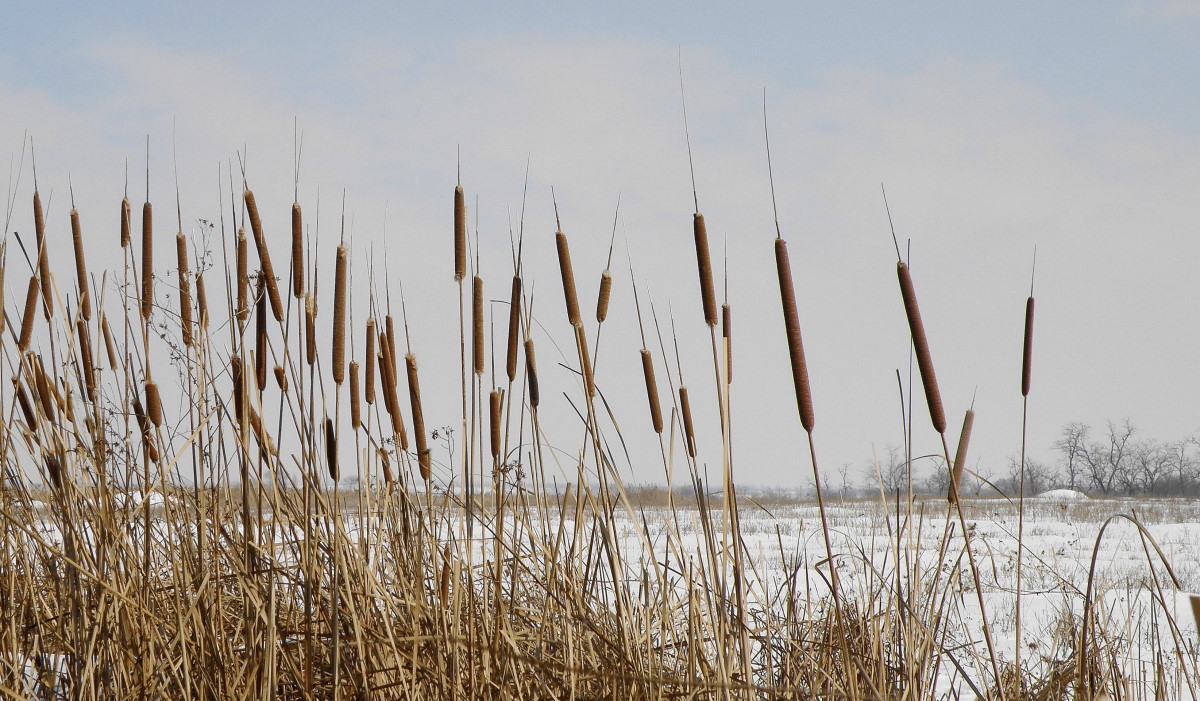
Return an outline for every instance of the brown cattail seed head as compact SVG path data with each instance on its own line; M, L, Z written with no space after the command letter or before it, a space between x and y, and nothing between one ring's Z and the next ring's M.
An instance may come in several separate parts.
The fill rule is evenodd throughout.
M954 504L958 501L962 475L965 471L966 458L974 419L974 413L973 409L968 409L965 414L952 469L948 497L949 504Z
M526 339L524 343L526 363L526 370L528 377L528 390L530 406L535 409L538 407L540 399L534 344L532 339Z
M147 410L148 410L148 417L155 427L161 427L163 420L162 405L158 387L154 381L148 381L145 386Z
M494 461L498 461L502 447L502 394L498 391L493 390L490 394L489 411L490 423L490 441L491 455Z
M267 322L266 301L264 291L264 275L260 275L256 299L256 347L255 370L256 387L260 392L265 388L266 380L268 350L267 345Z
M391 469L389 455L385 449L379 448L378 452L384 477L386 483L390 484L395 480Z
M337 451L337 438L334 423L331 418L326 418L325 423L325 436L327 464L330 478L335 484L335 489L339 478L339 469Z
M695 213L694 218L694 235L705 323L712 328L718 323L718 317L711 262L706 227L702 213Z
M304 295L304 270L303 251L302 218L301 206L297 203L293 203L291 213L292 245L291 256L293 287L294 297L299 298Z
M641 349L640 353L653 429L657 434L661 434L663 430L663 420L651 353L646 349Z
M307 364L311 366L315 363L317 351L315 324L316 307L314 296L309 292L305 297L305 324L306 358Z
M460 281L466 276L467 248L467 215L464 192L461 185L455 187L454 196L454 277L455 281Z
M799 321L794 288L786 242L778 237L775 241L775 250L780 291L796 396L802 426L806 432L811 432L815 425L815 419L810 386Z
M386 338L381 337L380 344L384 353L384 361L381 368L384 372L384 381L385 401L392 421L393 431L396 435L401 450L408 451L408 440L397 395L397 377L395 373L396 362L392 353L391 347Z
M412 413L419 468L422 479L428 481L431 477L431 457L428 445L423 416L422 404L415 356L410 353L405 356L409 388L410 405Z
M101 319L101 329L103 334L110 370L116 369L117 365L117 358L115 342L106 316L102 312Z
M180 302L182 339L185 346L190 347L193 342L193 331L192 302L187 255L186 237L180 232L176 236L177 260L177 271L180 294Z
M396 335L394 325L393 318L390 314L385 316L386 339L389 353L390 369L394 380L398 379L398 364L396 346Z
M508 336L507 341L506 372L510 383L515 380L520 330L520 310L522 286L520 276L513 276L510 298Z
M358 361L351 361L349 365L349 377L350 381L349 385L351 410L351 427L357 430L361 424L360 392L359 365Z
M46 319L50 319L53 315L53 293L48 260L48 247L45 237L45 223L39 194L35 190L33 198L37 250L38 273L41 284L41 289L43 301L43 309Z
M686 449L689 456L694 458L697 452L696 445L694 428L687 387L681 385L679 390L680 407L682 415Z
M39 284L37 275L31 276L28 288L21 328L18 344L18 348L23 351L30 347L37 302L39 293Z
M233 386L233 402L235 410L235 416L239 424L244 427L245 425L244 415L248 396L245 390L245 375L241 358L235 355L231 357L230 370L231 378Z
M897 271L904 305L909 324L913 344L933 426L940 435L946 431L946 419L926 336L919 310L910 271L905 262L898 262Z
M236 258L237 282L237 303L236 314L239 321L245 321L249 314L249 276L248 253L248 242L243 229L239 228L237 237Z
M127 198L123 198L121 205L120 226L120 244L122 248L128 247L131 241L131 204Z
M81 362L87 396L90 402L96 402L96 381L93 354L87 326L83 319L76 319L76 331L78 343L80 348Z
M365 374L365 400L368 405L373 405L375 401L376 363L376 339L375 322L372 318L366 321L366 348L365 359L366 363Z
M1034 314L1034 299L1031 295L1027 300L1025 319L1023 350L1022 375L1022 396L1028 396L1031 385L1031 370Z
M36 429L36 414L33 405L23 384L21 384L17 376L13 376L12 379L16 392L18 403L28 427L31 431Z
M80 310L84 320L90 321L92 315L89 287L87 279L86 264L79 216L77 210L71 209L70 216L79 290L79 298Z
M153 300L153 244L152 221L152 205L147 201L143 204L142 219L142 288L141 311L143 319L149 319L152 310Z
M274 367L273 372L278 386L281 391L285 393L288 391L288 382L286 373L284 369L281 365L277 364Z
M146 416L146 412L140 400L136 395L132 399L134 414L142 434L143 444L147 456L151 461L158 462L159 456L157 448L154 444L150 422Z
M199 312L199 325L202 330L207 329L209 318L206 291L203 273L197 275L196 280L198 310Z
M341 385L345 377L346 306L347 296L347 250L345 246L339 246L336 253L334 314L333 323L333 378L336 384Z
M274 317L279 322L283 322L283 308L271 259L266 245L264 232L253 192L246 188L244 192L244 197L251 224L256 247L260 258L261 268L266 280L266 286Z
M473 278L472 290L473 294L472 314L473 328L473 369L475 374L483 374L485 365L485 350L483 302L483 281L478 275Z
M598 323L602 323L606 320L611 293L612 279L610 272L606 269L601 276L601 280L598 294L596 316Z
M564 289L565 303L569 321L572 325L577 326L581 325L581 317L569 250L568 242L565 235L560 231L555 234L561 276Z
M57 417L55 398L48 378L43 369L40 356L31 354L27 356L30 360L30 368L40 403L51 424L56 423Z

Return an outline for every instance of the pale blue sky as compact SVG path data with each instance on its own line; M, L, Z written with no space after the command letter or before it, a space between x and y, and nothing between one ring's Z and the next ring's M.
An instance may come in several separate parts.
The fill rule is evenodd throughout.
M1194 196L1200 185L1200 7L1190 2L1085 3L776 3L743 10L702 3L569 3L441 4L417 9L385 3L340 10L289 3L202 3L165 9L158 3L9 10L0 59L0 147L17 154L26 129L37 140L42 191L56 193L49 223L61 225L68 172L87 228L112 230L126 159L140 165L147 133L151 139L152 200L169 212L171 123L176 122L185 223L217 217L217 169L247 143L250 186L282 217L291 201L293 116L306 134L300 199L311 213L321 191L323 232L336 226L331 194L346 189L361 266L372 242L431 304L412 313L417 354L430 358L431 387L450 398L430 424L453 423L458 373L441 366L454 288L444 271L456 148L463 148L463 183L479 204L484 275L494 291L506 286L508 227L519 204L526 157L531 161L527 249L539 292L535 311L560 342L565 339L548 236L554 230L548 190L555 186L586 290L602 267L617 193L640 280L664 312L669 301L679 317L687 383L711 390L706 331L697 319L690 225L691 193L680 117L676 56L682 49L700 201L715 242L729 236L731 301L738 319L735 401L737 466L742 482L803 484L807 479L779 324L769 239L773 236L761 134L761 91L768 89L782 228L791 245L818 414L817 446L829 470L899 441L894 371L907 363L907 340L878 184L886 181L899 235L913 240L913 269L953 427L978 389L975 457L996 473L1018 448L1020 328L1033 246L1039 246L1037 349L1030 435L1032 456L1052 461L1049 446L1064 422L1132 418L1148 435L1170 440L1200 429L1200 284ZM621 307L604 350L612 399L630 439L650 457L634 468L637 481L660 479L656 448L647 439L623 249L614 268ZM918 421L918 453L936 448L926 424ZM29 228L23 206L9 229Z

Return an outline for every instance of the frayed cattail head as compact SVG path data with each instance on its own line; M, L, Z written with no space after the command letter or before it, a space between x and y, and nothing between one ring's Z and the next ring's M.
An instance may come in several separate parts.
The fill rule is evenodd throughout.
M697 452L694 428L689 399L688 391L685 386L680 386L679 391L680 406L683 422L686 449L689 456L695 458Z
M1022 374L1022 396L1028 396L1031 385L1031 370L1034 314L1034 299L1031 295L1027 300L1024 331Z
M897 267L898 277L913 344L933 426L939 434L944 434L946 429L946 419L930 353L929 347L919 310L910 271L905 262L898 262Z
M43 301L43 309L45 317L48 321L53 315L53 294L48 257L48 245L45 239L45 222L40 197L35 189L33 200L37 253L38 271Z
M968 409L965 414L952 470L948 496L949 503L954 504L958 502L962 477L965 471L966 458L974 419L974 413L973 409Z
M705 323L712 328L718 323L718 317L711 262L706 227L703 215L697 212L694 216L694 236Z
M123 198L121 205L120 224L120 244L122 248L128 247L131 242L131 205L128 198Z
M410 405L412 413L414 430L420 473L423 480L427 481L431 479L431 457L426 435L416 361L414 355L410 353L405 356L409 389Z
M775 246L778 278L796 396L802 426L806 432L812 432L815 425L815 416L799 320L794 287L786 241L776 237Z
M526 368L528 379L528 393L530 406L535 409L539 406L540 395L537 372L536 359L533 339L525 339L524 346L525 350Z
M276 277L266 244L264 232L253 192L246 188L244 192L244 198L250 220L256 246L260 259L261 268L266 280L266 286L274 317L279 322L283 322L283 307L277 284Z
M514 276L510 294L509 321L507 342L506 371L510 383L515 380L520 330L520 310L522 285L520 276Z
M87 281L86 262L83 244L79 215L76 209L72 208L70 212L70 219L77 272L77 278L79 290L79 297L80 311L84 320L90 321L92 315L89 286Z
M185 346L191 347L193 342L193 326L192 301L187 254L187 246L185 237L181 231L176 237L177 259L177 271L180 294L180 312L182 339Z
M454 279L459 282L465 277L467 265L467 213L463 188L459 185L455 187L454 196Z
M142 217L142 288L141 313L143 318L148 320L151 314L153 302L153 243L152 220L152 205L148 200L143 204Z
M294 297L299 298L303 297L304 291L304 270L303 251L302 218L301 206L297 203L293 203L291 213L292 246L291 255L293 290Z
M198 273L196 280L198 310L199 312L199 325L202 330L206 330L208 326L209 316L207 299L203 273Z
M646 349L641 349L640 353L652 424L655 433L661 434L663 430L663 420L651 353Z
M161 427L163 421L162 402L157 384L153 381L148 381L145 386L146 398L146 404L148 412L148 417L155 427Z
M597 302L596 318L598 323L602 323L606 320L611 293L612 279L610 272L606 269L602 274L598 293Z
M325 435L326 453L329 476L336 486L339 479L339 470L337 450L337 436L333 420L330 418L325 418Z
M353 429L357 430L361 423L359 364L357 361L351 361L349 365L349 383L351 414L351 424Z
M273 369L273 373L280 391L286 393L288 390L288 382L286 373L282 365L276 364Z
M23 351L28 350L31 343L34 322L39 291L39 283L37 275L32 275L29 283L18 344L18 348Z
M556 235L556 243L561 277L564 290L565 303L569 321L574 327L582 324L578 300L567 238L560 230Z
M335 290L333 328L332 371L335 384L341 385L345 378L346 314L347 290L347 250L345 246L339 246L336 253L335 274Z
M489 409L490 427L490 441L491 455L494 463L498 461L502 447L503 438L502 431L502 396L501 392L494 390L490 393Z
M486 356L485 353L483 286L483 282L480 276L476 275L473 279L472 289L473 295L472 311L473 333L473 372L478 375L484 373Z
M376 337L375 322L372 318L366 321L365 386L365 400L368 405L373 405L375 401L376 361Z

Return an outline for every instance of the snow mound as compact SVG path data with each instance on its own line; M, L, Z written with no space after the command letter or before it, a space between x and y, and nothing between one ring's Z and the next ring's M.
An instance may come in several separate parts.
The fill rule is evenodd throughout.
M1075 490L1067 489L1054 489L1038 494L1036 498L1046 500L1065 502L1085 501L1090 499L1087 495Z

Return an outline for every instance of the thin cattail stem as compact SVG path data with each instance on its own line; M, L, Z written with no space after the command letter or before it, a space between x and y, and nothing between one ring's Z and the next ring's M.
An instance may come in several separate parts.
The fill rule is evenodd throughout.
M686 449L689 456L695 458L697 451L695 437L694 426L687 387L681 385L678 391L683 422Z
M332 419L327 417L325 420L325 435L326 455L329 474L330 478L334 482L335 488L339 479L339 470L337 444L337 437L334 423Z
M897 265L897 272L904 305L909 324L913 344L933 426L939 434L944 434L946 429L946 419L931 357L928 343L918 306L910 271L906 263L899 261Z
M291 255L293 290L294 297L301 298L304 294L304 269L303 250L302 217L301 206L297 203L293 203L291 213L292 246Z
M152 311L153 301L153 243L152 204L148 200L143 204L142 217L142 288L141 311L143 319L149 320Z
M643 348L640 352L643 371L653 429L657 434L661 434L664 427L652 356L648 350Z
M473 294L472 314L473 328L473 369L475 374L479 375L484 372L485 366L484 307L483 292L483 282L480 276L476 275L473 280L472 290Z
M786 242L781 238L775 238L775 250L778 278L796 396L802 426L806 432L812 432L815 425L815 416L799 320L789 255Z
M79 297L80 311L85 321L91 321L92 309L89 286L87 280L86 263L79 215L76 209L72 208L70 212L70 219L77 272L77 278L79 290Z
M358 361L351 361L349 364L349 382L351 417L351 424L353 429L357 430L361 424L360 387L359 371L360 367Z
M192 301L187 253L187 245L185 237L181 231L176 237L177 261L177 271L180 294L180 320L183 344L191 348L193 341L193 326Z
M697 212L694 216L694 236L705 323L712 328L718 323L718 317L711 261L706 227L703 215Z
M490 440L491 456L494 462L498 460L501 452L503 440L502 420L503 398L501 392L494 390L490 394L490 409L489 413L490 423Z
M39 292L39 283L37 275L32 275L29 283L18 344L18 348L23 351L28 350L31 343L34 322Z
M611 293L612 277L609 271L606 270L602 272L597 301L596 318L598 323L603 323L606 319L608 311Z
M120 226L120 244L122 248L128 247L131 242L131 205L128 198L123 198L121 203Z
M520 311L522 287L520 276L514 276L510 296L508 336L507 341L506 372L510 383L514 381L516 374L520 327Z
M376 327L374 319L368 319L366 323L365 382L365 400L368 405L373 405L375 401L376 363Z
M576 326L575 330L580 357L581 371L584 381L585 389L589 397L595 396L596 391L594 377L586 335L582 326Z
M335 269L335 287L333 327L332 371L335 384L341 385L345 378L346 317L347 287L347 248L340 245L337 249Z
M412 413L414 436L416 443L420 473L423 480L427 481L431 479L431 457L426 435L416 360L414 354L410 353L405 356L409 390L410 406Z
M1034 314L1035 300L1031 295L1027 300L1025 319L1023 349L1021 390L1022 396L1027 398L1031 387L1031 372Z
M459 185L455 187L454 196L454 280L460 281L465 277L467 265L467 213L463 188Z
M249 315L249 275L248 252L248 242L243 228L239 228L236 241L237 302L236 314L239 321L245 322Z
M163 420L162 402L157 384L153 381L149 381L145 383L146 403L146 407L148 411L148 417L155 427L161 427Z
M53 295L48 256L49 251L45 237L45 221L39 193L35 189L33 200L37 253L38 273L41 285L44 315L48 321L53 315Z
M87 396L89 401L94 403L97 398L95 368L91 344L87 326L83 318L78 318L76 322L76 332L80 350L82 368Z
M975 415L974 409L968 409L965 414L952 469L948 498L950 504L956 504L960 496L961 479L965 471L966 457Z
M251 190L247 189L243 193L262 270L266 280L266 286L273 314L277 322L283 322L283 307L278 288L276 277L266 243L265 236L254 195Z
M567 237L559 230L556 234L556 242L560 272L563 284L565 301L569 322L574 326L580 326L582 322L576 290Z
M526 372L528 376L528 390L530 406L535 409L539 406L540 395L537 372L536 358L533 339L526 339L524 343L526 366Z

